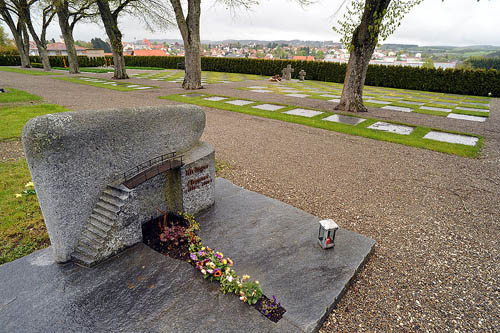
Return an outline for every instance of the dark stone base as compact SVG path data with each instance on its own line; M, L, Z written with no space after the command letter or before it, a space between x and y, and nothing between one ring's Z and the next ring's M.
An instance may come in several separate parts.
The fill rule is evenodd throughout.
M276 295L287 310L283 319L276 324L268 320L251 307L240 301L236 295L223 295L218 289L218 284L208 282L189 264L160 255L141 243L121 254L93 268L84 268L70 263L62 265L54 263L51 248L39 251L16 261L0 266L0 332L235 332L307 332L316 330L346 290L349 282L366 259L375 244L373 240L345 230L338 231L336 248L323 251L316 242L318 218L283 203L240 188L223 179L216 179L216 206L199 217L204 243L223 252L235 261L235 268L240 275L249 274L260 282L267 296Z

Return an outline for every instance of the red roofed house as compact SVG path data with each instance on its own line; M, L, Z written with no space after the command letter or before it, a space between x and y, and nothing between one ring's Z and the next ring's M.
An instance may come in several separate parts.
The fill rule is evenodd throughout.
M56 42L58 43L53 43L47 44L47 51L49 56L67 56L67 52L65 44L61 42ZM39 54L37 46L36 46L35 42L31 41L30 42L30 49L29 54L32 56L38 56ZM85 52L87 49L83 47L76 45L75 44L75 48L78 56L82 56L86 55Z
M315 57L313 56L293 56L293 60L308 61L315 61Z
M167 56L166 52L162 50L134 50L131 55L136 56Z

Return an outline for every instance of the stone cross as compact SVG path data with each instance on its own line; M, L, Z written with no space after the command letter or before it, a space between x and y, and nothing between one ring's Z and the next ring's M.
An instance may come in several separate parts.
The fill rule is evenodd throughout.
M294 71L290 64L288 66L282 70L284 80L291 80L291 75Z
M300 81L304 81L306 74L306 73L302 68L299 73L299 77Z

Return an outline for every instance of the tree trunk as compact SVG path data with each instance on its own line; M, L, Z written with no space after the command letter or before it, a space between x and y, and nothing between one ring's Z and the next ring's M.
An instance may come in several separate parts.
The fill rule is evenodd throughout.
M73 33L72 29L69 23L70 16L69 9L69 5L68 1L62 1L57 7L57 12L59 24L62 33L66 48L68 57L69 67L69 74L75 74L79 73L79 67L77 54L74 42Z
M106 32L111 44L112 54L113 52L114 70L114 79L127 79L129 78L126 72L125 63L123 54L122 35L119 29L117 19L117 15L113 14L110 9L109 4L106 0L97 0L97 3Z
M201 67L200 44L200 14L201 16L200 0L188 0L188 14L186 18L184 16L181 4L179 0L171 0L172 5L176 16L177 23L183 39L185 54L185 76L182 87L189 90L204 88L201 84Z
M23 41L24 51L22 56L21 54L21 62L23 65L23 57L25 57L25 60L26 66L22 66L26 68L31 68L30 51L29 34L25 23L23 22L22 21L21 27L22 31Z
M48 54L46 47L46 43L44 39L46 27L42 27L41 39L39 38L35 30L31 19L29 6L27 4L23 4L22 8L22 12L23 18L30 33L32 37L35 42L43 65L43 69L46 71L50 71L51 67Z
M4 3L0 3L2 5L0 8L0 16L2 20L6 23L10 30L14 38L15 43L19 53L21 62L21 67L26 68L31 67L30 63L29 54L29 41L29 37L26 33L23 40L23 32L25 32L26 28L24 23L19 16L17 26ZM28 45L28 49L24 48L27 43Z
M361 22L354 32L353 35L350 56L346 72L342 94L340 102L335 108L337 110L360 112L365 112L368 110L364 105L362 100L364 84L369 63L378 42L379 28L375 21L381 22L388 6L391 0L366 0L365 6Z
M197 45L187 45L184 42L185 56L185 75L184 80L182 86L185 89L189 90L196 89L200 89L204 87L201 84L201 63L200 48L199 44Z

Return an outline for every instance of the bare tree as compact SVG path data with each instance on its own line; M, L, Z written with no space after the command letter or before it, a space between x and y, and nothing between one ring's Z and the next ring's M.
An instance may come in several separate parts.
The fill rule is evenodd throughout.
M114 79L128 79L125 66L125 62L123 54L122 35L118 25L119 16L122 14L128 14L140 19L145 25L147 29L152 30L158 27L165 27L172 24L170 7L169 9L162 0L95 0L99 10L100 15L110 42L113 55L114 65Z
M15 6L18 15L21 16L27 27L32 37L35 42L45 71L50 71L51 69L47 49L46 35L47 29L55 15L52 4L44 2L40 0L10 0ZM35 30L32 18L32 11L35 12L35 10L40 10L42 19L40 35L38 35L36 30Z
M98 15L90 10L92 5L91 1L59 0L55 0L53 4L58 17L59 24L65 44L68 56L69 67L69 71L71 74L75 74L79 72L79 68L78 59L73 36L73 31L76 23L83 19Z
M362 97L364 84L369 63L375 49L380 40L386 39L400 25L400 21L404 16L414 6L420 3L423 0L400 0L396 1L386 0L352 0L351 4L346 13L344 20L340 21L340 27L335 27L334 30L342 34L342 42L349 47L350 55L345 78L344 85L340 102L334 109L341 110L359 112L366 112L367 110L363 103Z
M20 57L21 63L21 67L26 68L32 67L31 66L29 55L29 35L24 21L22 17L17 13L17 9L13 3L4 0L0 0L0 20L5 22L9 28L14 38L16 46L18 50Z

